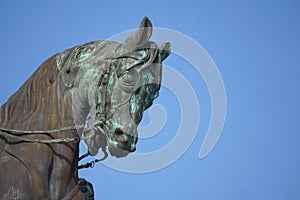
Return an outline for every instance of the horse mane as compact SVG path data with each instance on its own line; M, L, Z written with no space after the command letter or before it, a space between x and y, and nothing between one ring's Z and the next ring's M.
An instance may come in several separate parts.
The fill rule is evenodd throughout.
M81 62L87 58L86 54L93 51L93 56L100 57L114 57L115 52L121 44L109 41L94 41L72 47L54 55L42 63L39 67L21 87L10 97L6 103L1 106L0 111L0 127L12 129L31 130L36 130L55 129L74 125L72 107L72 97L67 82L72 80L65 80L65 74L70 71L75 72L82 66L75 64ZM71 78L76 76L67 76ZM58 122L61 127L58 127Z
M47 126L47 129L53 129L57 128L57 118L63 118L72 116L71 106L65 106L67 105L71 105L71 97L70 95L63 85L57 68L56 59L59 54L55 54L44 62L40 66L31 76L8 100L0 109L0 126L11 129L34 130L44 130ZM64 125L65 125L71 122L63 121Z

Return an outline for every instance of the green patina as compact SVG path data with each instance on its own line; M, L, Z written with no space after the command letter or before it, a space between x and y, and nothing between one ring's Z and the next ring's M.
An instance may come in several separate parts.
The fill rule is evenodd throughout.
M170 53L170 45L166 43L159 47L153 42L149 41L151 34L150 22L145 18L138 30L127 38L124 44L107 41L96 41L74 47L65 51L58 55L57 60L57 67L61 74L64 83L71 91L76 103L81 105L74 105L74 108L82 108L88 113L78 112L84 114L78 118L86 120L79 122L87 125L83 135L87 144L93 144L97 147L90 147L89 150L92 155L95 155L100 147L107 144L117 147L120 143L115 133L119 129L130 136L125 147L125 151L134 151L131 145L135 145L136 139L134 139L137 127L142 118L144 111L152 105L154 99L158 97L158 92L160 88L162 62ZM98 140L96 136L99 132L106 136L108 143L92 140ZM96 128L94 126L101 126Z
M139 122L142 117L143 113L147 108L151 106L153 101L158 97L158 88L156 84L154 82L155 77L154 76L150 71L146 70L146 72L142 73L141 76L141 87L138 88L132 95L129 102L130 106L130 112L131 116L136 119L134 121Z
M90 46L82 50L82 52L81 52L79 57L78 62L81 62L86 59L90 56L93 48L93 46Z

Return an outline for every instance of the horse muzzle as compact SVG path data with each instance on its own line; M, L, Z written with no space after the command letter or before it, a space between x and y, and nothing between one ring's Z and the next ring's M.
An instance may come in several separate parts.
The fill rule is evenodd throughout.
M111 155L117 157L124 157L128 155L130 153L135 151L136 149L136 144L138 139L138 135L136 130L133 134L129 134L125 132L120 128L116 128L113 135L113 141L110 142L109 149Z

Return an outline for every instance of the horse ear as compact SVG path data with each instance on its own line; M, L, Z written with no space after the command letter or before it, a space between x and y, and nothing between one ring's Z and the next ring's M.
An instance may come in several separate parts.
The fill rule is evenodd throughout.
M170 55L171 51L171 46L169 42L166 42L164 43L159 47L158 54L160 58L159 61L160 62L159 64L155 66L155 72L156 82L158 86L158 90L159 89L161 84L162 70L162 61L164 60Z
M162 61L164 60L170 55L171 51L171 46L169 42L166 42L159 47L159 56L161 57Z
M127 38L125 41L124 46L127 50L133 50L139 47L148 42L152 34L152 26L151 22L148 17L145 16L142 20L138 30L133 33L129 36Z

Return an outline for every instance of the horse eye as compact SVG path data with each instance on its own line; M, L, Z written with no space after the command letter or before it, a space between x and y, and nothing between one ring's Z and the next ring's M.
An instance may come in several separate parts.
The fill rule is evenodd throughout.
M135 85L135 81L136 77L134 72L132 71L128 71L130 72L125 73L122 77L123 84L127 86L131 86Z

